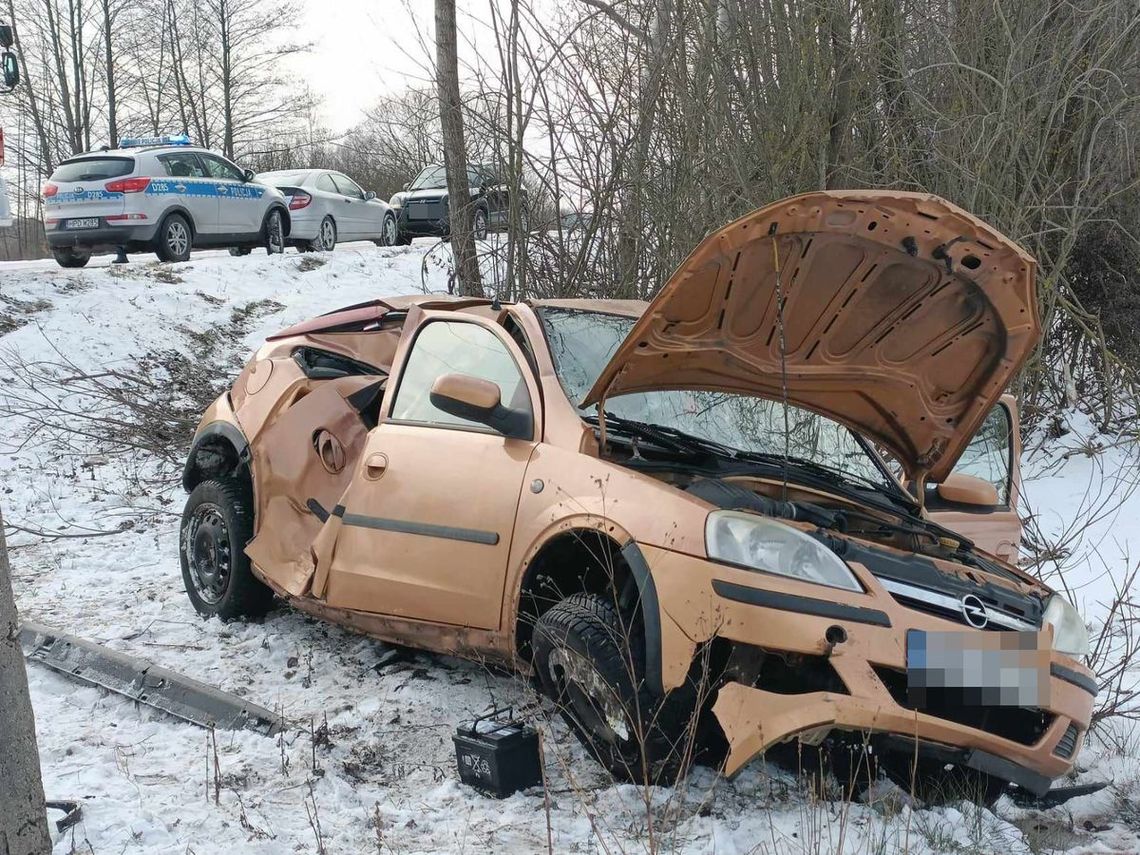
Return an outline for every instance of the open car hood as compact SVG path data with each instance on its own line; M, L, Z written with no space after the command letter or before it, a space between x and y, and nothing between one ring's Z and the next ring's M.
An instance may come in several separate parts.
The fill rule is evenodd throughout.
M706 237L666 283L587 393L583 406L626 393L674 389L722 391L782 400L785 383L788 402L845 424L894 453L913 476L924 473L933 481L942 481L1041 335L1035 295L1036 261L1020 247L972 215L933 195L884 191L826 191L791 197L754 212ZM783 361L776 289L783 293Z

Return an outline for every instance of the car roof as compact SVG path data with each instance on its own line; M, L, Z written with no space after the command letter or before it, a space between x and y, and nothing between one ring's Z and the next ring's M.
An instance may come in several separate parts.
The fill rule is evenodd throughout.
M639 317L643 314L648 305L646 301L631 299L596 299L575 298L571 299L543 299L527 301L530 305L536 308L549 307L580 311L585 311Z
M187 152L201 154L209 154L225 158L225 156L221 154L199 146L175 145L158 145L123 148L112 148L100 149L81 153L68 158L65 162L91 158L108 157L133 157L140 154L151 153Z
M290 180L300 183L313 177L330 171L323 169L300 168L298 169L288 169L274 170L257 173L258 180Z

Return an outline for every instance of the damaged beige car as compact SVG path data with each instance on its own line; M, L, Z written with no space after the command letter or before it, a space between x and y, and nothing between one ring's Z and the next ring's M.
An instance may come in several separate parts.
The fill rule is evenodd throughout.
M789 741L828 746L833 758L874 756L878 770L929 799L948 779L970 784L988 802L1012 783L1036 794L1073 768L1096 693L1083 620L1063 598L994 553L1014 558L1017 538L1014 413L1000 395L1038 340L1034 259L989 226L941 199L919 194L851 191L808 194L773 204L715 232L694 251L651 303L553 299L513 304L422 296L380 300L334 312L272 336L202 420L186 465L181 557L186 590L199 613L228 619L265 613L275 594L306 612L388 641L499 662L534 676L593 754L616 775L633 780L666 780L696 755L734 774L756 756ZM904 470L896 479L878 448Z

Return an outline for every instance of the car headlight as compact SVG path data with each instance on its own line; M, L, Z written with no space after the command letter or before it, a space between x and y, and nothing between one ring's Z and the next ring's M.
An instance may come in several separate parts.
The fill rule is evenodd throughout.
M1054 594L1048 602L1043 617L1043 625L1053 626L1053 648L1059 652L1077 658L1089 655L1091 649L1088 631L1083 619L1079 612L1061 596Z
M823 544L799 530L755 514L723 510L710 512L706 524L706 549L711 559L804 581L862 593L864 589L844 562Z
M395 193L391 198L389 202L389 206L393 208L401 208L404 198L404 194L400 193Z

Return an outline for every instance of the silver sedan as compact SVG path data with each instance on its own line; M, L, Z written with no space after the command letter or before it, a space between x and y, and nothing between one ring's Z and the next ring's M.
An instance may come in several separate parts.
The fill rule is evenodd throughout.
M290 211L289 243L304 251L331 251L338 241L370 240L381 246L393 245L396 240L396 217L389 205L371 192L365 192L356 182L339 172L315 169L299 169L261 173L255 178L258 182L275 186L287 197Z

